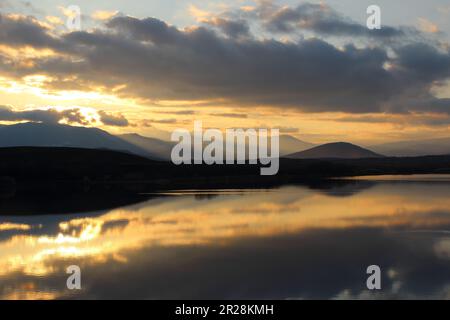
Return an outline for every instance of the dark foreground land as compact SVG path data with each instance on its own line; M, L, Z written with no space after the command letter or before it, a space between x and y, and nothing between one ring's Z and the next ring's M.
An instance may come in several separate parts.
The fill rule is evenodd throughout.
M105 183L112 184L141 183L152 184L155 188L172 189L185 184L192 187L198 184L216 184L220 185L233 184L237 186L241 184L258 185L268 183L274 183L292 180L296 181L313 180L332 177L341 177L365 175L404 174L423 174L450 173L450 156L437 156L398 158L378 158L345 160L341 159L280 159L279 172L274 176L260 176L260 165L186 165L176 166L169 162L156 161L130 154L106 150L68 148L28 147L19 147L15 148L0 148L0 186L5 187L12 184L23 185L42 184L60 182L78 183L87 186L92 186Z
M285 184L304 184L317 189L329 187L326 178L366 175L399 174L423 174L450 173L450 156L436 156L409 158L381 158L352 160L332 159L314 160L280 159L279 173L274 176L260 176L260 165L186 165L176 166L169 162L156 161L130 154L107 150L35 147L18 147L16 148L0 148L0 214L63 213L97 211L140 202L154 196L149 194L153 192L178 189L241 188L264 188L275 187Z

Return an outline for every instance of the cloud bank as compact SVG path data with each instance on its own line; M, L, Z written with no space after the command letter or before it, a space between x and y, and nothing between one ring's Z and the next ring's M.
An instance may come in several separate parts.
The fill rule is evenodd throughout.
M8 106L0 106L0 121L9 122L27 121L32 122L39 122L51 124L57 124L63 121L70 124L91 125L98 124L96 119L85 115L80 108L73 108L61 110L57 110L53 108L43 109L16 110ZM103 111L98 111L97 113L100 123L109 126L117 126L124 127L129 125L128 121L122 114L113 114Z
M101 87L120 96L137 98L153 102L162 100L187 101L206 101L211 105L215 104L246 107L292 108L305 112L386 113L436 112L450 114L450 100L435 96L433 89L442 85L450 78L450 50L429 39L415 29L384 27L380 30L369 30L364 26L346 18L328 6L306 3L296 7L280 7L269 1L262 1L254 10L236 10L205 20L202 25L181 29L155 18L140 19L127 16L114 16L105 23L103 28L54 35L36 20L29 17L0 16L0 44L15 48L26 47L52 50L54 55L32 58L25 64L18 64L10 57L4 54L0 56L1 75L16 78L37 74L49 76L46 85L49 89L67 88L69 78L72 86L86 91ZM125 125L126 120L103 117L106 122ZM268 32L270 36L255 35L255 26ZM351 37L342 45L337 45L336 38ZM353 37L364 40L365 46L351 42ZM294 36L288 40L283 39L280 34ZM299 36L307 33L315 35L307 38Z

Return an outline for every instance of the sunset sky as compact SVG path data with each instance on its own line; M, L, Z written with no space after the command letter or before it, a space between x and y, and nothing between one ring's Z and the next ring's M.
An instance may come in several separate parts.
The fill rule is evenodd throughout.
M273 1L266 0L194 1L169 0L51 1L0 0L0 124L9 124L27 121L59 123L99 127L113 133L135 132L150 136L180 128L192 128L194 120L203 120L205 127L277 128L300 139L315 143L346 141L367 145L400 140L450 137L450 3L446 0L393 0ZM369 30L366 26L366 9L371 3L381 6L382 30ZM66 25L72 4L81 8L81 30L69 30Z

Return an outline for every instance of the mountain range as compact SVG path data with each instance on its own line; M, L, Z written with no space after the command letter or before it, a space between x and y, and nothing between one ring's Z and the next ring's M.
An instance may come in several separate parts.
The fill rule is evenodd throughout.
M59 124L49 124L28 122L11 125L6 125L0 126L0 147L28 146L33 147L39 146L46 147L67 147L116 150L135 154L156 160L166 160L170 159L171 150L176 143L152 137L147 137L134 133L117 135L113 135L103 130L96 128L79 127ZM298 151L305 150L314 146L313 144L305 142L288 135L280 135L280 155L283 156Z
M11 125L0 125L0 147L28 146L33 147L39 146L44 147L67 147L114 150L135 154L154 160L169 160L171 151L175 143L168 140L168 134L155 137L147 137L134 133L114 135L97 128L78 127L67 125L28 122ZM301 159L324 158L344 158L348 159L367 158L375 158L383 156L398 157L409 156L442 155L450 154L450 138L445 138L417 141L406 141L377 145L366 148L344 142L331 143L320 145L316 145L285 134L280 136L280 157Z
M29 122L10 125L0 126L0 147L14 147L18 146L39 147L71 147L95 149L106 149L127 152L143 156L154 160L163 159L158 154L147 149L142 148L119 137L97 128L90 128L56 124L46 124Z

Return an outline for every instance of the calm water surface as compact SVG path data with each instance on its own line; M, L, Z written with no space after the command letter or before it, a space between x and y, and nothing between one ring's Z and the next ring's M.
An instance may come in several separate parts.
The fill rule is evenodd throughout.
M311 186L289 186L266 190L219 190L168 192L144 202L107 211L58 215L0 216L0 299L40 298L45 299L62 298L217 299L288 299L429 298L450 299L450 178L442 176L427 179L416 175L414 179L384 179ZM382 268L382 290L375 293L366 290L366 267L374 263ZM66 267L77 264L82 269L82 291L66 290Z

